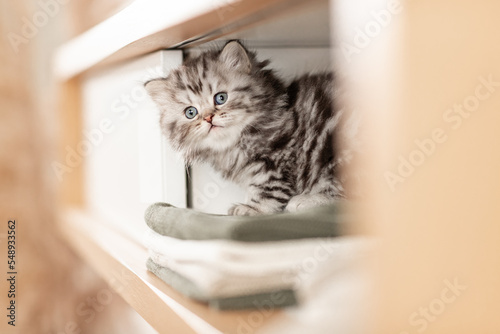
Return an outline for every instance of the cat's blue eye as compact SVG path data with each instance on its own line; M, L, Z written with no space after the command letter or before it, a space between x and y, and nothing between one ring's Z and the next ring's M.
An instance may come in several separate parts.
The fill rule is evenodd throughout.
M228 94L224 92L219 92L221 93L217 93L214 97L214 100L215 104L220 105L224 104L227 100L228 96Z
M188 119L192 119L198 114L198 110L194 107L193 108L192 106L185 109L185 115Z

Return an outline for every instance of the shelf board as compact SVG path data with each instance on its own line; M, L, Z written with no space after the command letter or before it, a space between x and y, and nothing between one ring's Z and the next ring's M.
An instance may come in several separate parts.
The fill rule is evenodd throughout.
M73 249L128 303L155 329L161 333L237 333L241 324L251 317L255 310L232 311L219 311L210 308L205 304L193 300L184 296L166 284L153 274L147 270L145 264L148 257L147 249L125 235L108 227L106 223L95 218L81 210L71 209L64 212L61 217L59 226L62 236ZM283 313L277 309L267 316L258 327L263 327L277 320Z
M54 69L56 77L61 80L66 80L97 66L107 65L163 49L177 48L224 36L247 37L261 39L272 36L274 41L267 40L268 44L281 39L292 45L295 37L300 45L306 41L323 44L329 42L328 15L328 0L216 0L212 1L196 0L186 0L173 6L171 2L151 0L136 0L119 12L91 29L64 44L57 49L54 59ZM309 12L305 17L306 21L313 24L304 36L304 28L298 28L296 18L290 18L290 14ZM270 34L265 33L257 26L268 22ZM240 34L243 29L252 26L257 27L249 34ZM275 20L285 18L277 29ZM318 27L326 25L326 29L319 31ZM309 37L320 34L316 39Z

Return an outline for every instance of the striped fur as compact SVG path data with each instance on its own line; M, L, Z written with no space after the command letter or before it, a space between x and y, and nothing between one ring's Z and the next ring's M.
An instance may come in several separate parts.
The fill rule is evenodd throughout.
M161 110L161 127L175 149L181 151L189 164L201 161L209 163L227 179L232 180L248 189L248 201L244 204L236 204L229 213L243 215L278 212L286 209L292 211L329 202L345 196L338 170L342 158L335 155L333 136L340 123L341 112L335 110L331 95L335 94L332 74L305 75L295 80L287 87L272 71L265 68L268 62L259 62L253 52L249 52L237 42L228 42L222 51L208 51L195 58L186 61L184 65L170 73L168 77L151 80L145 84L146 89ZM213 96L219 92L226 92L229 97L224 105L215 105ZM188 106L193 106L200 112L194 119L188 119L183 112ZM209 114L212 118L212 124L205 119Z

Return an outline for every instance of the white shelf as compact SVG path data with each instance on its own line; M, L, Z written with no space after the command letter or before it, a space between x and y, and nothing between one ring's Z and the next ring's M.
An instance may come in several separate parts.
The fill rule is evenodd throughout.
M242 319L248 319L256 310L215 311L204 304L193 300L181 294L166 284L153 274L147 270L145 264L148 257L148 250L135 241L111 228L107 222L99 219L82 210L65 210L60 220L60 231L74 251L90 264L117 293L126 301L156 330L160 333L207 333L211 334L234 333L239 333ZM255 330L261 329L280 319L281 311L275 309L272 315L267 317Z
M154 0L136 0L118 13L60 47L55 54L54 65L55 75L61 80L66 80L82 73L98 65L104 65L131 58L162 49L168 49L232 34L233 38L248 38L272 45L280 40L287 45L302 46L306 43L321 47L329 43L328 15L328 0L215 0L211 1L197 0L186 0L176 3ZM260 24L249 31L241 30L257 23Z

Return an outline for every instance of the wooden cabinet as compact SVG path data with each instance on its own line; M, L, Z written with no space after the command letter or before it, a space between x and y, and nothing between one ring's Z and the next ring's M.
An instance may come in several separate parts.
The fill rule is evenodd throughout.
M191 1L174 5L159 1L136 1L114 16L62 46L55 57L55 69L64 89L72 89L73 95L63 94L64 115L72 129L62 141L63 159L69 148L81 160L74 172L61 174L62 198L73 196L62 209L61 230L73 247L113 286L118 274L133 278L119 292L125 300L159 332L237 333L248 330L255 331L275 323L286 322L289 317L276 310L263 315L254 311L218 312L182 296L146 270L147 250L141 245L142 237L147 228L143 219L145 207L160 200L183 208L189 205L200 211L225 213L231 203L244 200L244 191L223 180L214 172L201 166L194 166L187 172L181 159L162 137L158 122L159 114L144 90L143 83L153 77L166 76L171 69L181 65L186 54L196 54L208 48L220 47L227 39L241 39L263 59L270 58L274 69L287 80L308 71L331 70L329 15L329 1Z
M498 333L500 326L496 313L500 305L500 237L498 129L500 44L497 40L499 5L493 1L468 2L443 0L410 2L357 0L315 1L287 0L185 1L178 3L136 0L120 12L60 48L55 57L55 71L61 82L61 118L62 122L61 161L67 159L67 147L76 151L82 142L100 142L68 172L62 175L62 229L71 244L109 281L122 269L134 278L129 289L121 290L124 297L157 331L238 333L244 331L242 324L253 316L251 312L214 312L181 296L144 269L147 252L139 243L145 205L158 200L211 212L225 212L229 203L243 197L241 190L220 181L216 175L194 166L188 178L180 161L161 138L156 120L158 116L140 85L152 73L164 73L181 63L185 52L197 52L229 39L241 38L263 58L272 57L273 65L286 77L316 69L335 67L350 107L363 115L359 137L365 149L356 167L366 176L364 187L366 198L356 209L360 224L354 228L379 240L370 261L366 262L363 278L371 282L373 289L363 296L352 294L352 301L364 306L357 319L368 328L361 333ZM326 322L319 332L339 326L338 318L300 309L270 314L250 330L277 333L284 329L301 333L308 332L308 324ZM105 235L114 242L105 244L99 236ZM148 304L137 295L147 296Z

